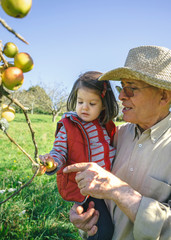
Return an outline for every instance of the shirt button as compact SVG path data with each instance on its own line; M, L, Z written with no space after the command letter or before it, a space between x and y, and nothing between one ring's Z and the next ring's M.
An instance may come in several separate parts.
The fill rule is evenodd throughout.
M131 167L130 170L132 173L134 169Z
M140 149L142 146L142 144L139 144Z

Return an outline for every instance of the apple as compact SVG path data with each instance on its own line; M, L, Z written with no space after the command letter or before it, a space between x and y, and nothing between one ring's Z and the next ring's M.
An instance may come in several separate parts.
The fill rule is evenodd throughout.
M46 169L52 169L50 168L54 167L54 161L53 157L50 156L50 154L46 154L45 156L40 155L38 159L38 163L40 164L44 164L46 167ZM48 170L47 171L48 173Z
M34 64L32 59L30 55L29 54L24 52L19 52L21 53L17 53L14 58L14 65L19 68L24 72L28 72L29 71L33 68Z
M11 42L7 42L4 47L3 49L3 53L8 57L10 58L14 58L14 57L18 52L18 48L15 44Z
M37 175L38 176L39 176L43 175L46 171L46 166L45 166L41 164L32 164L32 172L35 173L39 167L39 171Z
M24 77L23 73L21 69L16 67L10 67L6 69L2 74L2 82L5 87L10 90L16 90L21 87L24 81Z
M4 118L9 122L13 120L14 120L15 116L15 112L14 108L11 107L5 104L2 104L1 117L2 118Z
M31 8L32 4L32 0L1 0L1 5L4 11L10 16L17 18L22 18L26 16L29 12Z
M54 165L54 159L47 159L46 162L46 168L49 169L53 167Z

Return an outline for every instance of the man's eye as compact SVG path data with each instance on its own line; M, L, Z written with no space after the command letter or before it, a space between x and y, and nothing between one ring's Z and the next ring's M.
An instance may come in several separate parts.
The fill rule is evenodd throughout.
M136 87L130 87L133 91L139 89Z

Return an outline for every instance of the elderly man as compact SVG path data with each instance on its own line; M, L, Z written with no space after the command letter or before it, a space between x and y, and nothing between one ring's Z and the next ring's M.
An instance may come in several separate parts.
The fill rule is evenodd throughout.
M121 80L121 87L119 97L123 105L123 118L127 123L119 127L117 132L114 137L114 145L117 149L116 157L113 166L112 173L107 172L96 165L92 163L85 163L72 165L65 168L64 172L77 172L76 178L80 191L84 195L90 195L96 198L105 199L107 205L112 217L115 228L112 240L134 240L149 239L154 240L158 239L163 240L167 240L171 239L171 211L170 207L171 203L171 114L169 110L171 102L171 50L163 47L153 46L142 46L130 50L124 67L110 71L102 75L99 80ZM93 203L90 203L88 212L83 212L82 207L75 204L72 208L70 214L71 222L77 227L88 233L88 235L94 235L97 231L96 223L98 218L98 212L95 211Z

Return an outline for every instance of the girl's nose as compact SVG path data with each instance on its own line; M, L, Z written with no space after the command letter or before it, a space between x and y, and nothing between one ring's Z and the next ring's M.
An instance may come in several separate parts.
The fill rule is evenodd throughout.
M83 103L83 109L88 109L88 104L87 103Z

